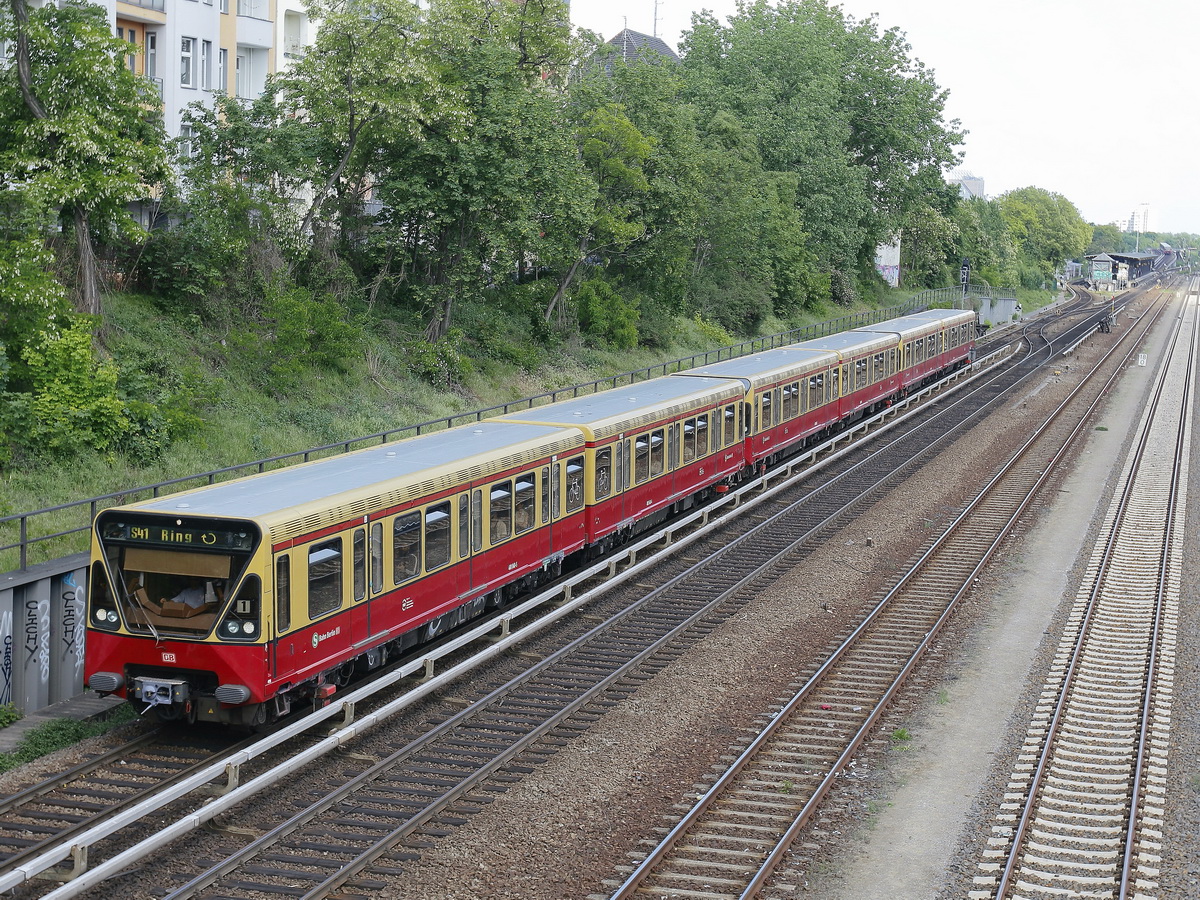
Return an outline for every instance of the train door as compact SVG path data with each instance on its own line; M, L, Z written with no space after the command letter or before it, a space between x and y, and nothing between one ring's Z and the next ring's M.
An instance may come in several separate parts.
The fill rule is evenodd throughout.
M271 651L269 663L273 678L280 673L278 653L280 644L280 637L290 631L292 620L292 595L291 586L292 582L291 553L285 552L276 557L275 562L273 629L269 634Z
M367 601L367 538L366 527L360 527L353 530L351 542L352 549L351 574L351 601L350 624L352 643L357 643L369 637L369 605Z

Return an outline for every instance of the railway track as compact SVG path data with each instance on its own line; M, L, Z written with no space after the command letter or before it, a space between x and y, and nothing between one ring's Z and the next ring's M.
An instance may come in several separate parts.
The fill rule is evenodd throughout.
M478 704L474 725L465 716L413 741L390 765L420 776L385 792L399 798L388 813L385 807L364 814L395 825L396 809L409 810L410 834L418 842L458 821L486 799L485 793L542 759L579 724L636 687L722 617L732 614L748 595L737 592L799 550L804 541L795 538L762 555L729 552L700 578L695 570L678 571L670 587L714 584L706 596L660 598L657 610L651 602L628 614L623 626L636 640L614 636L618 625L610 622L611 635L590 634L571 645L578 659L558 661L567 668L547 674L549 688L524 681ZM385 833L347 815L345 826L377 839L362 853L342 851L333 876L329 860L332 846L342 846L347 831L314 826L325 835L305 830L318 819L328 823L331 810L362 805L363 794L350 793L319 801L324 807L309 812L309 822L294 821L229 854L240 861L215 864L193 878L194 885L178 896L205 896L211 886L223 896L239 896L238 891L269 891L293 880L312 887L305 896L320 896L358 878L365 896L373 890L371 872L399 865L410 852L389 850L406 838L393 828ZM895 475L898 460L911 459L920 447L931 453L936 443L926 435L903 434L919 420L934 417L933 432L949 435L955 416L942 411L921 413L903 428L895 423L889 451L846 450L823 463L828 481L839 468L861 483L851 494L866 499ZM822 507L811 497L821 493L805 488L785 501L778 483L751 500L758 487L740 493L734 503L755 504L754 518L763 520L756 534L812 534L849 513L845 499ZM978 386L974 400L957 403L957 427L963 427L1004 393L1004 378ZM389 760L372 760L372 765L350 779L366 788L384 778ZM357 732L348 726L302 757L308 760L351 739ZM101 871L55 891L52 896L73 896L105 877ZM209 807L196 821L207 821L239 800L232 795ZM693 517L698 524L720 518L727 526L737 514L705 511ZM775 482L810 463L801 460L772 476ZM128 850L106 870L109 874L131 857ZM344 704L346 722L353 718L355 699ZM741 527L748 546L753 536L744 517ZM1032 354L1023 361L1026 371L1037 364ZM678 533L667 532L665 541L681 543ZM247 797L264 787L247 783ZM288 763L288 771L297 771L304 761ZM643 541L629 556L647 552ZM166 828L158 845L176 832ZM477 764L490 753L490 768ZM1090 332L1092 324L1086 321L1079 330ZM453 773L459 787L446 784ZM425 664L425 674L432 674L432 661ZM467 751L455 757L449 747ZM415 797L427 803L417 811ZM502 634L507 634L508 620L501 623ZM807 507L806 519L794 518ZM719 579L712 572L726 566ZM457 762L465 757L475 768ZM297 845L281 850L288 840ZM731 539L720 537L716 547ZM705 557L713 551L696 549Z
M1119 898L1156 896L1162 843L1166 761L1170 727L1175 645L1179 608L1183 534L1198 336L1197 295L1193 286L1129 458L1054 661L995 826L987 858L981 862L972 898L1036 898L1069 895Z
M56 845L69 844L73 838L135 806L190 776L204 766L223 759L250 743L220 732L161 729L140 735L116 747L0 800L0 872L19 868ZM72 853L72 869L59 874L65 879L86 867L86 850L77 846Z
M851 773L854 757L991 557L1054 470L1054 463L1067 453L1108 383L1120 371L1121 353L1106 359L1107 376L1088 380L1054 414L878 604L865 621L780 710L773 719L614 889L613 900L636 897L749 898L776 887L782 892L793 889L786 872L776 881L774 873L838 779ZM1136 342L1127 336L1124 354L1131 353Z

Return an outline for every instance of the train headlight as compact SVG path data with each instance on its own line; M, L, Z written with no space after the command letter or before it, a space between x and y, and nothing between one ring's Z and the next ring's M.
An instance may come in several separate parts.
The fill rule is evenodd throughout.
M255 623L247 621L242 624L242 632L248 636L252 636L255 633L256 629Z
M226 631L231 635L235 635L239 633L238 621L231 620L226 623Z

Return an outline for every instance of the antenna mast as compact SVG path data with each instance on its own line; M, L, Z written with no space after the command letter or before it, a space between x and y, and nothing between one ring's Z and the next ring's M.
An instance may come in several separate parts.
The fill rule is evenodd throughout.
M653 20L652 33L654 37L659 37L658 25L659 23L659 16L660 0L654 0L654 16Z

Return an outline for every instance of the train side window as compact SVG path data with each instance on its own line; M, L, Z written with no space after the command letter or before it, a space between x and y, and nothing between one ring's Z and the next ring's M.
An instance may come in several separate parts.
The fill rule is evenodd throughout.
M663 429L658 429L650 433L650 477L654 477L662 474L664 470L664 433Z
M420 512L411 512L396 518L393 523L393 579L396 585L418 575L420 568Z
M469 552L470 540L470 526L469 501L467 493L459 496L459 507L458 511L459 519L459 559L466 558Z
M372 593L379 593L384 587L383 527L382 522L374 522L371 527L370 548L370 578L369 585Z
M706 413L696 418L696 456L699 458L708 455L710 451L710 423L709 414Z
M795 402L796 398L793 384L787 384L782 389L782 415L785 421L792 418L796 415L795 406Z
M841 366L833 368L830 372L830 377L827 381L827 399L831 401L840 398L842 394L840 389L841 379Z
M684 464L691 463L696 457L696 418L685 420L683 428L683 436L682 459Z
M635 482L640 484L649 478L649 458L650 434L639 435L636 439L634 476Z
M722 446L731 446L737 440L737 418L736 405L729 405L724 408L724 421Z
M761 395L760 406L760 420L762 429L765 430L771 426L772 420L772 399L771 392L767 391Z
M471 545L474 552L480 551L482 546L483 523L482 510L482 491L477 489L472 492L471 499Z
M290 627L291 598L290 583L290 557L287 553L277 558L276 565L276 581L275 585L276 603L276 633L286 632Z
M548 523L551 517L550 508L551 491L550 486L549 466L541 468L541 484L542 488L541 505L541 514L543 524Z
M680 424L676 422L668 426L666 431L668 443L667 467L670 471L679 468L680 452Z
M616 482L614 490L618 492L622 492L628 487L627 480L627 471L625 465L625 450L626 440L620 439L615 443L616 453L615 476Z
M551 481L551 507L553 520L557 520L561 515L560 496L560 487L562 474L561 469L561 463L555 462L553 465L553 469Z
M493 545L508 539L512 533L512 484L511 479L491 484L489 498L489 525L490 541Z
M608 497L612 490L612 447L606 447L596 451L595 496L597 500Z
M584 501L584 458L581 454L568 460L566 466L566 479L565 492L567 513L572 513L582 508Z
M425 571L431 571L448 563L451 558L451 505L448 500L428 508L425 513Z
M516 501L514 521L516 534L521 534L533 528L536 523L536 485L533 473L526 473L515 477Z
M362 528L354 530L353 537L353 595L355 601L360 601L366 597L366 531Z
M340 607L342 602L342 584L343 556L342 539L338 537L310 547L308 553L308 582L309 616L314 619Z

